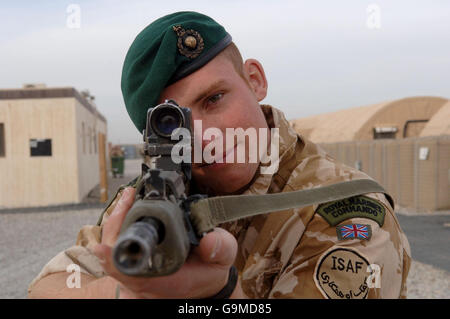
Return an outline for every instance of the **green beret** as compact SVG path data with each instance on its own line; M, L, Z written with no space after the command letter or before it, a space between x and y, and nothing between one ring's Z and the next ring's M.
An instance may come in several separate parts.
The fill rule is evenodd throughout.
M122 92L127 111L140 133L145 129L147 109L155 106L163 89L173 83L192 73L206 64L231 43L231 37L222 26L208 16L195 12L177 12L158 19L153 22L137 35L128 52L125 59L122 72L121 85Z

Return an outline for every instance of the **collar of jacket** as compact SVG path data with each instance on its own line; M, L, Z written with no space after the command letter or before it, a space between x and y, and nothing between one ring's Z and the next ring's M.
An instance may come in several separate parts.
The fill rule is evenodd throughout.
M261 174L259 167L250 186L242 194L248 195L253 194L265 194L280 191L286 182L283 178L275 178L280 175L280 170L288 165L285 164L293 160L297 148L303 148L304 144L305 144L301 136L297 134L286 119L282 111L270 105L261 105L265 117L268 124L269 128L279 128L279 163L278 170L272 174Z

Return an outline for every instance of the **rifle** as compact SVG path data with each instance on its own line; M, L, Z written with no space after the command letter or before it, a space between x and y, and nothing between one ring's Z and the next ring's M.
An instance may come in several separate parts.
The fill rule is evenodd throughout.
M165 102L149 109L147 113L146 127L143 132L145 161L142 165L141 179L136 188L135 202L127 214L121 228L120 234L113 249L113 260L117 269L126 275L151 277L168 275L177 271L184 263L192 246L197 246L200 239L194 230L190 218L190 204L207 196L196 194L189 196L187 194L191 178L190 152L192 148L192 122L190 109L181 107L173 100L166 100ZM181 135L179 140L172 140L172 133L183 128L189 133L185 136ZM171 158L174 151L190 161L182 161L178 163ZM179 154L180 150L186 154Z

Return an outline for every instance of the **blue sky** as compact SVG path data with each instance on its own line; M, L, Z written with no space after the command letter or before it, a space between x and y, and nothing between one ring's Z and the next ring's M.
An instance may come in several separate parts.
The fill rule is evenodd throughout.
M88 89L95 96L98 108L108 119L108 137L114 143L138 143L142 140L126 114L120 90L120 74L124 57L135 36L151 21L174 11L195 10L209 15L222 24L232 36L245 58L256 58L263 64L269 81L269 93L263 103L269 103L283 110L289 119L411 96L428 95L450 98L450 1L263 1L144 1L104 1L0 1L0 88L21 87L23 83L43 82L50 86L73 86L79 90ZM66 24L68 4L77 3L81 9L81 29L69 29ZM367 28L368 14L366 10L370 4L376 4L380 10L380 29Z

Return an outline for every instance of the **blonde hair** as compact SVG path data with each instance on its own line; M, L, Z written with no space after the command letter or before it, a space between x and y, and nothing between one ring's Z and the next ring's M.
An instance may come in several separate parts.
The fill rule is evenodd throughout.
M232 63L235 70L245 81L248 85L248 81L245 76L244 71L244 62L239 50L236 45L232 41L219 55L224 57L230 61Z

